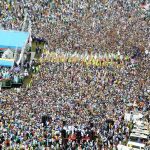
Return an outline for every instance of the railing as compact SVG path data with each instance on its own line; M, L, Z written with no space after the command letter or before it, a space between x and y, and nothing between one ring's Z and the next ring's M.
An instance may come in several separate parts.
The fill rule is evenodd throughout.
M23 10L25 11L25 16L22 28L22 31L26 31L29 32L30 36L29 39L30 37L30 43L31 41L31 33L32 29L31 25L31 21L29 17L29 15L27 11L27 9ZM21 63L23 67L23 61L24 61L23 57L26 47L26 45L28 41L26 41L26 43L24 47L23 46L18 62L17 60L17 64L20 64ZM25 0L22 0L24 4L26 3Z

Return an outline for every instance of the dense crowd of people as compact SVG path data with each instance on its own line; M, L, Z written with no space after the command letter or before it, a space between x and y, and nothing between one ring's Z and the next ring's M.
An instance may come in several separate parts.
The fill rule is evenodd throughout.
M130 0L124 2L113 0L91 1L86 0L80 1L75 2L70 0L62 1L45 0L43 1L40 0L36 1L14 1L9 1L9 3L5 1L0 1L0 14L1 20L0 25L5 29L21 29L26 11L31 19L32 25L32 34L38 37L45 38L49 43L49 48L52 50L62 49L66 51L90 51L113 52L120 51L123 53L130 53L134 47L138 47L141 50L145 50L149 48L147 40L149 35L148 33L149 19L150 15L149 10L149 2L146 0L136 0L138 1Z
M20 146L34 147L46 147L67 149L76 147L89 148L91 147L96 149L99 148L111 149L112 147L116 147L119 141L126 141L129 136L129 130L130 124L124 120L124 114L126 110L126 103L132 103L136 100L137 104L143 103L142 107L138 106L139 111L147 111L149 108L149 94L148 85L149 81L148 76L148 66L143 66L143 62L149 61L143 55L143 59L139 64L138 69L130 67L131 63L130 61L125 62L124 66L118 68L114 66L110 67L94 66L86 66L79 63L61 62L46 62L42 64L40 72L34 77L32 88L26 91L18 94L10 91L3 91L1 102L1 126L3 135L2 138L7 146L15 147ZM138 70L142 68L143 71Z
M40 71L34 78L32 87L25 92L22 92L18 94L11 91L3 91L1 101L1 120L2 142L5 141L6 146L17 147L17 146L38 147L46 147L67 149L77 147L99 149L105 148L106 149L110 149L117 146L120 141L126 141L129 136L129 129L130 125L124 119L125 110L127 112L126 103L133 103L135 100L138 105L138 110L145 112L149 110L149 94L148 87L149 83L147 66L142 73L134 68L130 68L130 62L127 62L122 68L110 67L103 67L85 66L78 63L73 64L68 62L62 63L48 62L43 64ZM142 62L147 60L143 56L143 61L138 64L143 66ZM142 101L142 107L140 104Z
M138 111L143 114L150 110L150 105L149 101L150 97L149 60L149 35L148 31L149 27L149 4L147 0L139 1L130 0L126 1L116 0L89 1L89 0L78 1L64 0L66 1L52 0L35 0L27 1L11 0L8 2L4 1L0 1L0 24L2 29L8 29L21 30L22 25L25 13L28 13L32 23L32 31L33 37L38 39L39 42L44 39L47 43L46 45L47 53L43 53L40 60L40 69L33 77L31 88L22 88L18 94L14 89L6 90L2 90L0 94L0 149L12 148L21 149L43 149L47 148L54 149L72 150L79 149L106 150L116 150L118 143L127 143L134 122L127 122L124 117L125 111ZM128 108L127 103L131 104L136 103L136 107L132 106ZM83 55L89 58L92 56L92 60L84 59ZM109 62L114 62L110 65L101 65ZM119 55L120 58L113 57ZM96 57L93 62L93 56ZM79 57L78 61L73 58L77 59Z

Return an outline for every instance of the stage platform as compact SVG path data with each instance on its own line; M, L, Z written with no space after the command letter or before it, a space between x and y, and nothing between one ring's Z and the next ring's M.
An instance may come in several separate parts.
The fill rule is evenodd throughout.
M11 30L0 30L0 49L6 49L4 48L8 49L6 48L15 49L22 49L26 44L28 40L30 35L29 34L28 32L15 31Z

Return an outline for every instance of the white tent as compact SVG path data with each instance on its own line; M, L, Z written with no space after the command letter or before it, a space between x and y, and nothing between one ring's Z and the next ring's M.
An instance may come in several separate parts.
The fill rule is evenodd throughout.
M9 49L7 49L7 51L6 49L2 55L2 58L9 59L13 59L14 55L14 53Z

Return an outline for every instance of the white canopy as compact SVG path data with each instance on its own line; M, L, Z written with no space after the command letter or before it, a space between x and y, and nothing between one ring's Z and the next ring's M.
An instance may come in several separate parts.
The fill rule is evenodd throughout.
M2 58L9 59L13 59L14 53L13 54L12 50L8 49L6 50L5 50L2 56Z

